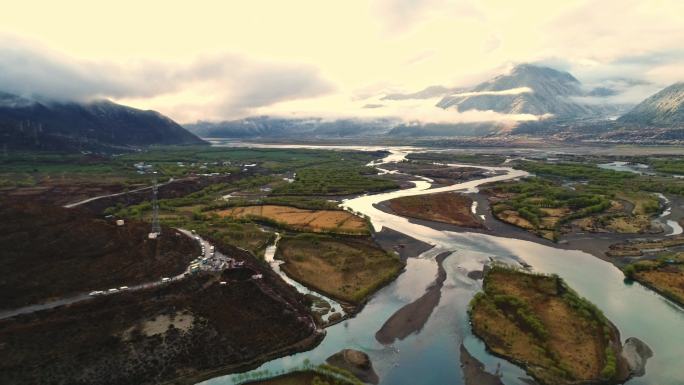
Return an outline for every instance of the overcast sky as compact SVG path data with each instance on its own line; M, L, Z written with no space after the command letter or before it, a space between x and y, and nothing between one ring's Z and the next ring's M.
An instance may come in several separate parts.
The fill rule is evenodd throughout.
M414 92L435 84L448 87L473 85L505 70L515 63L537 62L568 71L588 85L612 84L625 90L618 101L635 102L669 83L684 80L684 0L574 0L552 1L526 0L490 0L456 1L443 0L245 1L33 1L25 0L5 3L0 10L0 90L27 95L38 94L61 100L85 100L104 97L140 108L155 109L181 122L238 118L256 114L272 114L298 116L399 116L409 119L434 120L478 120L478 116L434 109L434 99L378 102L383 95L395 92ZM645 83L626 85L622 78L639 80Z

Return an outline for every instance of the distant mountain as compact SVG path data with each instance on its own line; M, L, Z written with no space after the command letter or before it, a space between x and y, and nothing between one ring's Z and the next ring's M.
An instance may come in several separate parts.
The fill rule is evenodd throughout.
M186 124L185 128L201 137L210 138L233 138L237 139L252 138L310 138L353 137L376 136L385 134L399 123L396 119L344 119L328 120L321 118L284 118L264 116L258 116L238 120L219 122L199 122L192 124Z
M394 138L401 137L411 138L409 137L483 137L495 135L506 132L510 129L509 124L501 122L473 122L471 123L438 123L416 124L402 124L394 127L387 135Z
M415 92L411 93L391 93L386 95L381 98L381 100L398 100L421 99L426 99L443 96L447 94L452 94L458 92L464 91L466 89L458 88L449 88L442 86L436 85L438 86L430 86L420 91Z
M668 87L651 96L640 103L627 113L617 120L622 123L645 125L660 125L665 126L680 125L684 125L684 82L679 82Z
M109 150L152 145L172 145L205 144L201 139L189 132L169 118L157 112L140 110L104 100L85 103L43 101L0 92L0 146L10 149L79 150Z
M556 70L551 68L527 64L522 64L513 68L509 74L501 75L478 85L467 91L444 97L437 105L442 108L455 108L460 111L475 110L490 110L507 114L525 114L542 115L551 114L558 117L583 117L601 114L606 108L579 102L575 98L585 96L581 83L569 73Z

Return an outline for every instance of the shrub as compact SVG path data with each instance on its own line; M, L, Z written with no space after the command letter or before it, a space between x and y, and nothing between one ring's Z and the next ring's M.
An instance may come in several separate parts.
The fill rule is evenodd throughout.
M617 369L617 361L613 350L609 345L605 350L605 365L601 372L601 376L606 379L611 379L616 375Z

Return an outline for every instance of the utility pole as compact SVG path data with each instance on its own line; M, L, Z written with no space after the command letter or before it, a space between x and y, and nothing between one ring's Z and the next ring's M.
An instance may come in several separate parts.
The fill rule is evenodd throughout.
M159 209L157 196L158 192L157 179L156 181L156 177L153 181L153 193L152 208L153 212L151 233L149 234L149 238L154 239L161 235L161 228L159 220Z

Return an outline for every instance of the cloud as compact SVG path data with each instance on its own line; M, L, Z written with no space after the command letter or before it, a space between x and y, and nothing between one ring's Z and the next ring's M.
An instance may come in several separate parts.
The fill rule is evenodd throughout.
M517 95L525 93L531 93L534 91L529 87L517 87L517 88L495 91L481 91L465 92L450 94L449 97L468 97L472 96L499 95Z
M329 82L323 79L310 66L288 65L274 65L243 62L231 67L231 75L223 78L227 85L233 89L230 95L225 102L225 107L237 112L241 110L257 107L269 106L277 102L294 99L309 98L323 95L334 90L334 86Z
M471 18L483 21L486 17L475 4L476 2L465 0L376 0L373 4L378 17L382 22L388 33L403 33L409 31L421 22L432 19L436 15L446 17L453 20L457 18Z
M127 83L126 78L132 77L119 69L110 65L91 62L80 62L70 61L53 53L46 53L36 48L4 42L0 45L0 90L25 96L39 96L50 99L59 100L85 100L99 97L150 96L161 91L145 82Z
M233 54L220 54L202 57L188 63L170 63L146 61L129 62L124 64L77 60L41 47L23 42L0 40L0 91L58 101L85 101L102 98L125 100L162 99L168 94L181 93L186 89L195 89L206 95L210 95L212 100L208 105L213 105L215 110L223 110L227 114L247 113L252 108L268 106L281 101L318 96L334 90L332 83L322 78L317 69L309 65L256 60Z
M373 119L397 119L407 124L423 123L445 124L494 122L511 124L522 121L538 120L547 117L528 114L507 114L490 111L471 110L460 112L455 109L443 109L435 106L440 98L392 100L376 100L371 104L376 108L363 108L370 104L352 100L339 95L332 95L310 101L293 101L278 103L267 109L260 111L262 115L269 115L290 118L300 118L321 117L327 119L346 119L350 118Z
M403 93L397 98L435 96L409 92L437 84L448 90L470 86L500 74L506 63L540 62L570 72L591 90L619 77L648 82L653 86L619 86L619 97L635 101L652 93L648 87L658 88L682 79L684 29L680 18L684 11L683 0L659 0L651 3L639 0L496 1L454 0L351 0L332 3L316 1L270 2L266 8L262 2L214 2L198 7L182 3L164 4L164 17L159 19L159 6L154 2L121 0L105 13L91 1L77 0L41 4L39 13L32 2L16 2L0 11L0 87L23 94L38 93L54 98L85 100L105 96L137 107L156 109L182 122L200 119L236 119L248 114L282 112L283 105L293 106L292 113L315 110L333 95L340 104L326 104L327 113L365 111L363 104L381 104L374 96ZM391 105L373 111L392 111Z

